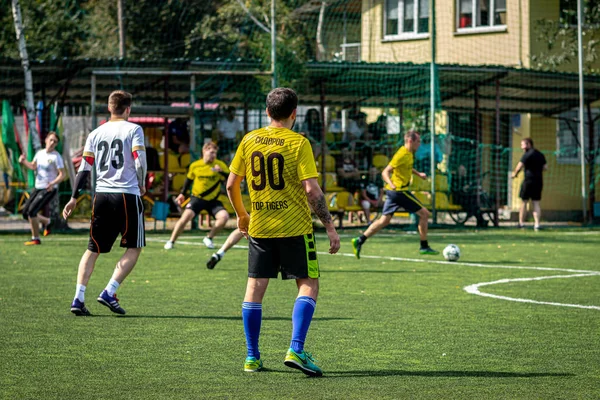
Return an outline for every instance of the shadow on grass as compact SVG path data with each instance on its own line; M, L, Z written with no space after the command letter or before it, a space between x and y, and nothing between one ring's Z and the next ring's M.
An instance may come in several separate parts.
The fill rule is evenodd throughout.
M387 370L367 371L334 371L326 372L324 377L331 378L362 377L400 376L408 376L431 377L435 378L440 377L470 377L493 378L525 378L548 377L570 377L576 375L569 373L538 373L536 372L528 373L493 371L420 371L398 370Z
M219 320L228 320L239 321L243 320L241 316L205 316L183 315L113 315L107 314L99 315L95 314L90 316L93 318L102 318L106 317L115 318L132 319L136 318L147 319L196 319ZM323 321L352 320L353 318L323 317L315 317L311 320ZM292 317L263 317L262 321L291 321Z

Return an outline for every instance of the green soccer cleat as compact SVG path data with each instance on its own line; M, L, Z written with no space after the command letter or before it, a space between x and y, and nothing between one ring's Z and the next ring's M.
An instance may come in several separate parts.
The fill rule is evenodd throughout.
M315 361L311 354L305 351L300 354L295 352L293 349L289 348L287 352L285 357L284 364L289 367L301 370L305 374L312 377L319 377L323 375L322 370L314 363Z
M262 360L258 360L254 357L247 357L244 364L244 371L247 372L258 372L262 370L263 366Z
M351 241L352 246L353 250L354 253L358 260L359 258L360 260L360 254L362 243L360 243L359 238L353 238Z
M421 248L420 250L420 254L427 255L438 255L439 253L440 252L432 249L433 248L428 247L426 248Z

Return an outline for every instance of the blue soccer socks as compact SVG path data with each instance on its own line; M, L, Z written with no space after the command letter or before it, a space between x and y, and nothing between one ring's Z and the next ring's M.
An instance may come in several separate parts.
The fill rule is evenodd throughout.
M262 303L247 302L243 302L242 307L242 314L247 346L247 356L255 358L256 360L260 360L260 354L258 346L259 339L262 319Z
M306 296L301 296L296 299L294 306L292 317L292 322L293 326L292 337L290 348L297 353L303 353L304 345L307 333L310 326L316 305L316 301L310 297Z

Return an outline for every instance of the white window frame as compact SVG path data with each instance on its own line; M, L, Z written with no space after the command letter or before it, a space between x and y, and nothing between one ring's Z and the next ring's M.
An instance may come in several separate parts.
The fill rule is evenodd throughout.
M490 0L489 10L490 16L490 26L477 26L479 15L477 11L477 2L480 0L471 0L472 14L472 26L460 28L460 4L462 0L456 0L456 18L455 25L457 34L466 33L470 33L503 32L507 30L507 24L495 24L496 2L498 0ZM505 6L504 12L507 14L507 4ZM506 0L507 3L510 0Z
M567 165L578 165L581 163L580 154L580 149L577 143L579 139L579 121L579 109L575 109L559 114L559 117L570 119L577 138L573 137L573 132L567 127L561 131L561 123L567 123L559 118L556 122L556 159L558 164ZM594 121L594 145L598 148L600 137L600 120ZM589 151L589 141L587 127L587 110L585 110L584 115L586 123L584 135L584 143L586 151ZM577 148L577 150L568 154L564 154L565 149L561 148L565 146ZM600 113L600 109L591 109L592 115L592 119L596 118ZM600 162L600 155L596 155L596 163Z
M403 32L404 14L404 0L384 0L383 5L383 42L390 41L404 40L425 39L429 38L429 32L418 33L419 19L419 6L421 2L427 2L430 0L414 0L414 9L413 13L414 19L414 27L413 32ZM393 34L389 34L386 32L387 28L387 1L397 1L398 5L398 33ZM431 18L431 14L428 9L428 19Z

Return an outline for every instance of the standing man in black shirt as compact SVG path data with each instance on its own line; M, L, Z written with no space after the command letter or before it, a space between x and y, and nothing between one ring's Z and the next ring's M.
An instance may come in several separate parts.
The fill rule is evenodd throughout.
M511 177L515 178L522 169L525 168L525 177L521 187L520 194L522 202L519 214L519 228L523 227L525 218L527 211L527 203L531 198L533 205L534 229L539 231L540 225L540 220L541 212L540 203L543 186L543 171L547 170L547 163L543 154L534 148L533 141L531 138L524 138L521 142L521 149L525 152L521 159Z

